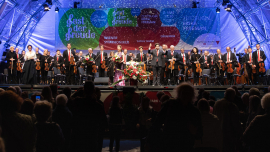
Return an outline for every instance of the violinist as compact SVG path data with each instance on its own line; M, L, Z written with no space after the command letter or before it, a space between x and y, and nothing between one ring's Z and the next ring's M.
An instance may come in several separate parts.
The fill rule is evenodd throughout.
M231 52L231 48L230 47L226 47L226 49L227 53L225 55L224 53L223 60L223 61L226 65L226 70L227 74L228 84L231 85L233 84L233 72L231 73L228 72L229 68L230 65L231 67L234 71L235 66L234 65L235 62L237 62L235 54Z
M54 57L50 56L50 51L47 52L49 53L47 53L51 62L49 64L49 71L52 71L53 66L52 63Z
M17 58L17 62L18 64L16 65L21 64L22 64L21 61L22 57L23 58L21 54L19 54L19 48L16 48L15 50ZM22 75L21 71L16 70L16 75L17 75L16 79L16 83L20 83L20 79Z
M99 77L105 77L105 67L104 69L102 68L101 67L101 66L104 60L106 62L107 57L107 53L105 52L104 51L104 46L102 45L100 46L100 50L97 54L97 56L98 56L96 61L97 67L99 73Z
M76 66L77 70L77 80L76 78L77 82L80 81L80 70L81 68L84 72L85 68L85 64L83 62L84 59L82 51L79 51L78 56L76 56L77 60L76 58L77 62L76 64L77 68ZM82 82L79 83L82 84Z
M53 59L53 67L57 68L62 66L63 62L63 58L60 54L60 50L58 50L57 49L56 54Z
M162 49L163 55L161 57L162 63L160 75L160 81L161 85L166 85L168 81L169 74L169 70L167 71L164 70L166 69L165 65L167 58L167 54L165 54L167 51L167 45L165 44L162 45ZM164 78L164 73L166 76L166 78Z
M185 76L186 68L185 70L186 67L184 66L187 66L189 62L189 58L188 53L185 53L183 48L182 47L181 52L179 55L179 66L181 74L184 74ZM185 79L181 79L181 82L185 81L183 80ZM177 67L177 72L178 72L178 65ZM177 76L178 73L176 73Z
M131 60L131 56L127 54L127 49L124 49L123 58L123 69L127 68L126 67L126 62L132 61Z
M106 62L107 66L106 64L107 72L107 74L110 80L111 85L113 83L114 71L114 63L113 59L112 59L114 55L114 51L111 51L108 58L107 57Z
M201 60L201 56L202 55L198 54L198 48L196 47L195 46L192 50L193 54L191 56L191 62L190 60L193 72L193 76L194 84L197 85L198 85L199 81L199 77L200 73L197 73L196 70L196 65L197 63L201 63L202 59Z
M35 49L36 55L37 59L36 57L36 62L40 62L42 56L43 55L39 53L39 49L37 46ZM36 70L37 76L37 84L40 84L40 77L41 73L40 70Z
M146 56L143 52L143 48L141 45L139 48L140 54L139 52L136 56L137 62L146 62L147 61L147 57Z
M209 51L204 51L204 57L203 55L201 65L202 69L209 69L210 67L211 59L209 55Z
M94 62L93 60L93 64L96 64L95 58L96 60L96 56L97 55L93 54L93 52L92 48L89 48L88 50L88 54L85 56L90 56L88 57L93 58ZM94 81L95 73L92 72L93 68L92 70L92 65L87 65L87 75L91 75L93 77L92 81L93 79Z
M223 60L223 55L221 53L220 49L217 49L217 54L214 55L214 61L213 61L215 65L215 74L217 78L217 82L219 82L219 84L224 84L223 79L225 70L224 72L222 68Z
M8 82L9 84L13 83L11 84L16 84L16 73L17 63L16 65L17 61L17 56L15 52L14 51L14 47L12 46L11 45L10 50L6 55L6 59L8 64ZM13 67L12 65L13 63Z
M41 58L41 66L42 82L43 84L47 84L47 77L48 73L51 60L49 54L48 56L48 51L46 48L43 53L43 56Z
M248 48L248 52L245 56L245 60L246 68L248 75L248 79L250 80L248 80L251 86L253 84L252 81L252 68L254 61L253 54L252 53L252 49L250 48Z
M259 72L259 67L260 69L259 63L263 63L263 65L266 58L266 54L265 56L264 50L263 52L260 48L260 44L256 44L256 51L253 52L254 62L254 63L256 70L256 74L254 76L254 81L255 79L254 83L257 85L259 82L259 77L260 75L262 79L262 76L264 73ZM261 79L260 82L262 82Z
M71 45L69 42L67 45L67 51L66 49L63 53L63 61L64 59L63 68L67 69L66 70L66 76L67 84L69 85L73 84L71 85L75 84L75 78L74 69L74 65L70 65L70 60L71 62L72 57L75 57L75 53L72 49L71 51ZM75 58L74 59L75 61Z

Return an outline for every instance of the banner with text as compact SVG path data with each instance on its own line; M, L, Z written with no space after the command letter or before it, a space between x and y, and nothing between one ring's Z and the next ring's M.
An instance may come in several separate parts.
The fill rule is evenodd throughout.
M198 47L200 49L216 49L220 48L220 19L219 15L214 8L198 8L194 9L188 8L184 9L166 8L161 9L151 8L110 8L106 9L60 9L56 16L56 38L55 49L66 49L67 43L71 43L73 48L80 50L86 50L89 48L99 49L99 45L104 45L105 50L116 50L118 44L123 46L121 47L130 50L143 46L144 50L148 49L149 43L157 43L170 45L174 45L178 51L181 47L186 50L190 50L194 47Z

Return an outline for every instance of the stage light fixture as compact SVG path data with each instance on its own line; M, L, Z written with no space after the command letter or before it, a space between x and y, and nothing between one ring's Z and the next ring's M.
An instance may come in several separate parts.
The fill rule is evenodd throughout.
M10 44L6 43L3 45L7 48L11 47L10 46Z
M198 6L199 2L193 1L192 4L192 8L198 8Z
M52 5L52 0L46 0L46 3L48 3L48 5Z
M173 5L176 9L176 4L174 4Z
M78 6L79 3L80 5L80 2L74 2L74 8L77 8Z
M56 14L57 13L59 12L59 8L57 6L55 9Z
M225 9L226 11L231 12L232 10L232 5L230 4L229 3Z
M216 10L216 13L220 13L220 9L218 7Z
M44 4L43 7L44 7L44 11L49 11L50 9L48 5L46 4Z

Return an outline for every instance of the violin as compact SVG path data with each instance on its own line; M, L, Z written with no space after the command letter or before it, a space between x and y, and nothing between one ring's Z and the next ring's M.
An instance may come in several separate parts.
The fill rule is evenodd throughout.
M255 69L254 65L252 65L252 73L255 74L257 73L256 68Z
M101 66L102 69L105 69L106 67L106 62L107 61L103 60Z
M265 71L265 64L262 62L260 62L259 65L259 72L261 73L265 73L266 69Z
M12 70L13 70L13 62L11 60L9 63L9 67L8 68Z
M77 74L77 66L74 66L74 74Z
M232 63L228 63L227 66L227 72L229 73L233 73Z
M172 70L170 71L173 72L171 71L175 69L174 64L175 66L175 61L173 59L171 62L170 60L170 65L167 67Z
M46 61L45 66L44 70L46 71L49 71L49 65Z
M36 70L41 70L40 62L36 62Z
M223 62L219 63L221 64L222 71L225 71L225 63Z
M22 72L22 69L21 62L17 62L17 71Z
M165 71L168 71L168 65L166 61L165 66Z
M151 71L150 78L150 80L153 80L153 71Z
M70 59L70 65L75 65L74 56L71 56Z

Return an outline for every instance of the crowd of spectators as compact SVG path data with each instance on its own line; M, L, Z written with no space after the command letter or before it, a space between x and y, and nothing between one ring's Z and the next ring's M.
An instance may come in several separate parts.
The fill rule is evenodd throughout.
M103 102L100 100L101 96L101 90L91 81L87 81L83 88L78 88L74 94L68 86L60 92L55 84L43 88L41 92L36 92L30 95L19 87L10 87L5 90L0 87L0 152L98 152L102 151L104 135L108 132L110 141L109 148L110 152L120 150L120 141L126 124L131 124L138 133L138 138L141 144L140 149L141 152L172 152L176 151L191 152L264 152L269 151L270 147L270 102L270 92L261 97L260 91L256 88L252 88L247 92L242 95L235 86L225 89L224 98L217 101L209 92L202 89L197 92L191 84L187 83L182 83L174 89L176 95L174 98L161 91L156 95L161 105L161 111L155 111L150 105L150 99L146 96L140 97L140 106L133 110L131 114L135 120L135 124L125 122L126 114L124 108L128 106L123 103L120 104L120 98L116 95L113 96L108 114L105 113Z

